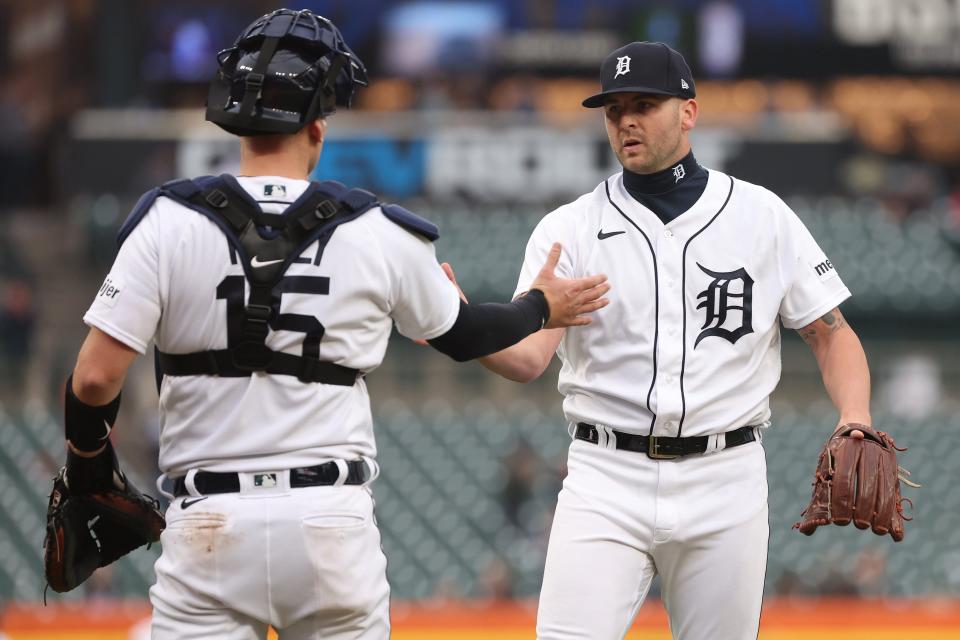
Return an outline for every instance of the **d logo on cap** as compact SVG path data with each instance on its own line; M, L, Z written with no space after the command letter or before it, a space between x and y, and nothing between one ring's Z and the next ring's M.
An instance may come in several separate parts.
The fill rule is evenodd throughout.
M601 91L583 101L583 106L590 108L603 107L612 94L628 92L667 95L691 100L697 94L689 67L681 54L664 43L654 42L632 42L610 53L601 63Z
M631 58L628 56L617 57L617 65L615 74L614 78L618 77L621 75L625 75L630 72L630 66Z

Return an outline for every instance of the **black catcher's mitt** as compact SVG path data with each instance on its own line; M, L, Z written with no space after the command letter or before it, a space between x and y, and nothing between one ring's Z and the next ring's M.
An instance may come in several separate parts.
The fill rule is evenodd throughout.
M81 584L99 567L107 566L138 547L158 541L166 523L156 500L140 492L117 471L108 488L82 494L72 493L68 486L66 467L54 478L48 506L45 544L45 572L48 583L56 592L67 592Z

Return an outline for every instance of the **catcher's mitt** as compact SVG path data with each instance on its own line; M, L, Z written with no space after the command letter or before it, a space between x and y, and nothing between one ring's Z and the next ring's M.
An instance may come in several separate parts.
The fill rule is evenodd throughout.
M158 541L166 523L156 500L140 492L120 474L110 488L82 494L71 493L66 480L67 473L65 468L54 478L48 506L46 533L44 545L45 575L50 587L59 592L70 591L85 581L96 569L110 564L140 546Z
M912 519L904 515L902 502L913 502L900 496L900 481L915 487L921 486L908 480L909 473L898 466L896 452L906 450L897 446L889 435L860 424L847 424L840 428L829 440L821 452L813 484L813 493L810 503L802 513L802 520L793 525L803 533L811 536L818 526L833 524L844 526L852 521L857 528L870 529L877 535L890 534L895 542L904 538L903 521ZM864 436L855 438L851 434L859 430Z

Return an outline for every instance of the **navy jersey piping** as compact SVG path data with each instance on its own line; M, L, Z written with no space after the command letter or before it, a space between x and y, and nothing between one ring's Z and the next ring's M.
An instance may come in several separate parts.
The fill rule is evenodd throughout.
M731 198L734 185L734 179L729 175L730 185L727 197L715 215L699 230L690 237L685 244L682 255L682 267L681 288L683 321L682 340L682 354L680 378L680 386L682 409L678 428L677 437L681 437L686 409L684 383L686 348L686 330L687 326L686 305L685 275L686 273L686 256L687 250L692 241L712 224L725 209Z
M655 309L655 324L653 350L653 374L646 400L647 409L651 413L652 417L648 435L652 435L657 415L652 410L650 404L653 389L655 385L658 370L657 365L659 321L659 295L658 272L656 257L651 241L647 235L612 199L609 187L609 181L605 180L604 184L607 198L609 202L628 223L638 230L645 240L650 251L653 267L654 277Z

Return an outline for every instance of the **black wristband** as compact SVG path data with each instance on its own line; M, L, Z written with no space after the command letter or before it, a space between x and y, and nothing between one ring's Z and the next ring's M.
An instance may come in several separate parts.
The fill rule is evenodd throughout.
M68 448L66 464L66 477L67 485L71 492L79 495L100 492L116 487L115 474L122 480L115 452L108 438L104 450L92 457L84 457L75 453Z
M492 303L470 304L461 301L458 317L449 331L441 336L428 340L430 345L459 362L488 355L509 347L542 328L549 317L549 308L543 293L538 290L533 290L509 303Z
M120 394L106 405L98 406L88 405L75 396L72 390L72 375L66 381L64 419L66 439L79 451L92 452L102 448L109 440L110 432L116 420L120 404Z
M522 297L531 299L539 303L541 311L541 315L542 319L541 328L545 326L549 322L550 316L550 309L544 293L539 289L531 289Z

